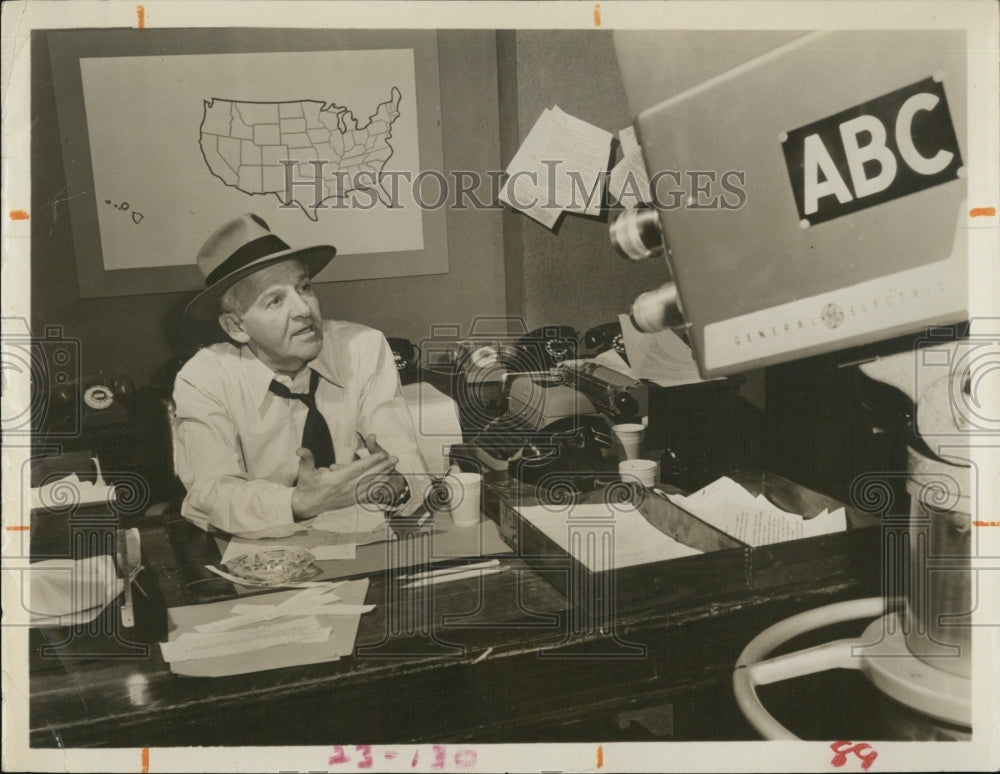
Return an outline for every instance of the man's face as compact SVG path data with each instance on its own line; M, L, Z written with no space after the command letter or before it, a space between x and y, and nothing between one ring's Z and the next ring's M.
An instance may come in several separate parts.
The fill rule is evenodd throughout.
M318 299L314 293L308 272L298 260L289 260L266 267L241 281L248 284L239 288L239 295L250 303L239 319L239 327L246 337L246 343L254 354L274 371L292 374L296 373L319 354L322 344L322 316Z

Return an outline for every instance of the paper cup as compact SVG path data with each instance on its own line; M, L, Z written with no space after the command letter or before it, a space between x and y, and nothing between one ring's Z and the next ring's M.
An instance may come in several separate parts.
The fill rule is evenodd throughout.
M645 487L651 487L656 486L658 475L658 463L652 460L634 459L619 462L619 473L623 481L637 481Z
M629 423L614 425L612 428L619 447L619 456L627 460L637 459L641 455L645 429L641 424Z
M447 491L448 505L454 523L458 526L472 526L480 523L481 513L481 488L482 478L479 473L466 472L448 473L444 478L444 484Z

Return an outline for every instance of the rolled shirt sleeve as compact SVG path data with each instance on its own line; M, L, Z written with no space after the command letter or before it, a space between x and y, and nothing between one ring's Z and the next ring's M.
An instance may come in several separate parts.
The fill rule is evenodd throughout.
M264 479L252 480L248 476L235 423L223 400L224 390L213 390L217 385L211 374L204 374L203 363L192 362L179 374L175 383L174 458L176 473L188 491L181 507L182 515L204 529L212 527L246 538L290 536L298 528L293 519L291 506L292 486ZM196 377L200 387L191 381Z
M356 342L354 355L369 362L371 374L361 391L358 430L365 436L374 433L380 446L398 459L396 468L406 479L413 497L421 501L430 482L426 464L418 447L412 416L403 395L398 373L392 352L384 336L379 331L371 330L369 336L360 338Z

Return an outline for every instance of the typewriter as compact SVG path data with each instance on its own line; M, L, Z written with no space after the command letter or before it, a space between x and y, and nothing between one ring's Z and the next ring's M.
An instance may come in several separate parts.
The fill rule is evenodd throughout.
M644 384L597 363L566 363L544 371L508 374L504 386L505 411L474 437L472 442L452 451L453 455L464 456L488 471L503 472L529 484L552 470L597 472L615 469L610 426L619 422L636 421L645 413L648 403L647 389Z

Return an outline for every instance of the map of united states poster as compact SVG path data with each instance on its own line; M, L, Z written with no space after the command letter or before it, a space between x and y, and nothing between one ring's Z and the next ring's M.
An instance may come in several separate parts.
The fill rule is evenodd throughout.
M311 219L318 220L320 210L334 199L334 206L342 205L353 191L364 188L373 189L384 206L392 206L394 196L382 183L383 169L392 154L392 127L400 115L401 92L393 86L390 99L380 105L364 125L360 125L347 108L313 100L277 103L241 102L217 99L206 102L201 130L201 148L208 168L226 184L251 195L271 194L284 204L296 204Z
M80 68L104 267L107 271L192 264L202 241L224 220L244 212L259 213L287 242L335 244L339 258L333 279L352 279L410 273L398 259L390 272L371 273L372 254L404 254L425 248L425 222L410 185L386 185L384 178L395 174L416 177L422 168L413 49L394 49L80 58Z

